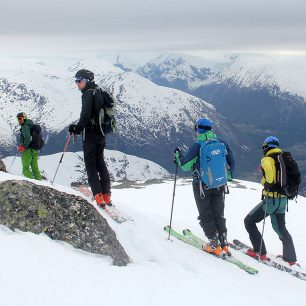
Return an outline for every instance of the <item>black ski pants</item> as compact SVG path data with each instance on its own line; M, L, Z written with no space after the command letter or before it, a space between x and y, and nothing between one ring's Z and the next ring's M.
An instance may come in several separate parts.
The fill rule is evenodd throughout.
M278 234L279 238L282 242L283 246L283 258L285 261L296 262L296 255L294 246L292 238L286 227L285 222L285 215L287 203L287 198L273 198L267 197L256 206L246 217L244 221L246 230L248 231L249 235L253 248L255 252L260 252L260 246L262 239L261 254L265 254L267 253L265 244L261 234L258 229L256 223L260 222L264 219L265 213L265 209L267 209L266 216L270 216L272 224L274 231Z
M199 182L193 182L193 191L195 200L199 213L200 226L202 227L204 232L208 239L211 239L213 236L227 232L226 225L226 220L224 217L224 206L225 194L224 187L204 190L204 195L203 199L200 195L200 187Z
M88 177L88 181L92 191L94 195L99 193L108 194L111 192L110 179L109 173L104 159L105 137L100 133L96 132L86 131L85 138L83 142L84 161Z

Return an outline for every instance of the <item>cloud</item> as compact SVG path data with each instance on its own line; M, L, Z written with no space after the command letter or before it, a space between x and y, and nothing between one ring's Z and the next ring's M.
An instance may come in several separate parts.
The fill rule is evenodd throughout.
M89 1L71 0L54 0L50 1L42 0L0 0L1 7L0 24L0 34L2 42L6 43L8 47L28 39L30 43L29 47L66 48L118 50L127 49L147 50L170 49L210 49L236 50L259 49L305 49L306 41L306 19L304 15L306 8L306 2L299 0L271 0L267 1L223 0L206 1L202 0L169 0L165 1L157 0L93 0Z

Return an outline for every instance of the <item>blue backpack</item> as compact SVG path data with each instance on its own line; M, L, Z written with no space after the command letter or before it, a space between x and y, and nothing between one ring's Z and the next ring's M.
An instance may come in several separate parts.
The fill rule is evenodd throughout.
M201 181L205 184L205 189L217 188L226 184L227 182L227 163L226 159L227 151L225 145L217 139L211 139L205 142L197 142L201 145L200 152L200 173L199 173Z

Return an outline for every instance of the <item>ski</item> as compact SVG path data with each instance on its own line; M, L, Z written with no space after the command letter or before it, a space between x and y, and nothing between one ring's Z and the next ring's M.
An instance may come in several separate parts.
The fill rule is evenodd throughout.
M193 246L203 251L208 254L213 255L213 256L224 260L235 265L250 274L255 274L259 271L255 269L249 266L248 266L236 258L232 256L222 256L220 257L215 254L206 252L203 249L203 245L207 243L201 239L195 236L191 231L187 229L183 231L183 234L178 233L169 226L165 226L164 229L166 232L170 233L170 235L182 241L183 242Z
M271 257L273 256L268 256L268 260L264 261L260 260L259 256L255 258L251 256L249 256L260 262L268 266L274 267L275 268L281 271L283 271L293 276L302 280L306 280L306 273L304 273L300 271L295 270L294 268L286 266L287 265L278 262ZM250 255L246 254L247 249L251 248L251 247L236 239L233 239L233 244L231 243L230 245L232 248L241 252L248 256Z
M108 215L116 222L118 223L122 223L128 221L128 220L133 221L133 219L125 216L113 205L111 206L107 205L103 208L99 206L98 207ZM78 184L74 183L72 187L76 190L83 194L85 197L89 198L92 204L93 204L94 200L93 195L89 187L86 186L82 184Z

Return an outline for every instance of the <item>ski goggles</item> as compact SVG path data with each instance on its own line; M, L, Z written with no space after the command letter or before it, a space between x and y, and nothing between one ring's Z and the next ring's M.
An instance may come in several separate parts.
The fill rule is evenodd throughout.
M17 117L17 120L20 121L25 118L23 117Z
M263 143L262 148L271 147L279 147L279 142L278 142L274 140L275 141L265 142Z
M211 130L211 127L210 126L196 125L198 124L194 125L194 130L197 131L199 129L204 130L208 130L206 131Z
M75 81L75 83L79 84L80 83L83 81L87 83L88 80L83 78L76 78Z

